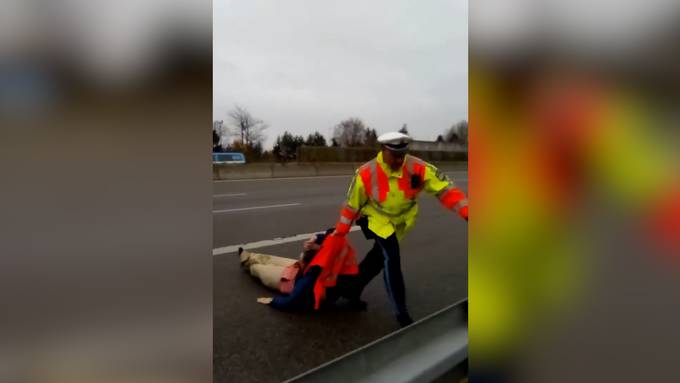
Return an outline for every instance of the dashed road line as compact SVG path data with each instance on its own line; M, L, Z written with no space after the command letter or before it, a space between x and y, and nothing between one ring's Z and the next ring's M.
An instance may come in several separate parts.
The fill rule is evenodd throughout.
M213 214L217 214L226 213L254 210L273 208L289 207L294 206L299 206L303 204L299 203L289 203L287 204L282 204L262 206L258 206L241 208L226 209L218 210L212 210Z

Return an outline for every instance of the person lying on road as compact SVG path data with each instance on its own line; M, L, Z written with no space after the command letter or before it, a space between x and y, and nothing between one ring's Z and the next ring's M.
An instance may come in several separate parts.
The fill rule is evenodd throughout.
M242 267L268 287L282 293L275 297L261 297L257 299L258 303L265 304L277 309L287 311L299 311L319 308L323 300L324 306L332 306L340 296L347 295L343 292L350 285L358 270L354 256L354 251L344 238L335 237L326 242L327 236L335 229L329 229L324 233L313 236L303 244L303 250L298 260L265 254L250 252L239 248L239 254ZM353 300L347 303L347 308L364 310L367 306L364 302ZM323 244L327 246L317 259Z

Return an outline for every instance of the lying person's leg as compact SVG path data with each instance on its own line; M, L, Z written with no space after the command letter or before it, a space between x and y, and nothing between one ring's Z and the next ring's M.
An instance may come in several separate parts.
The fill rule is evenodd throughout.
M278 290L280 285L281 277L284 267L275 265L254 264L249 267L250 274L254 277L258 278L266 287L276 290Z
M291 294L285 295L278 295L271 300L263 301L258 297L258 302L263 303L267 303L272 307L280 310L289 311L295 311L313 309L315 302L314 290L314 285L321 271L320 266L312 266L309 271L296 282L294 289Z
M277 266L286 267L292 265L298 260L289 258L277 256L269 255L267 261L266 259L266 264L276 265Z
M271 265L285 267L289 266L295 263L297 260L288 258L265 254L252 252L239 248L240 261L243 267L248 267L256 264Z

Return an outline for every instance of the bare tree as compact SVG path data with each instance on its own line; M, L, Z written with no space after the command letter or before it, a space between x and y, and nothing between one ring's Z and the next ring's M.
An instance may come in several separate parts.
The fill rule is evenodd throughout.
M219 152L223 150L222 143L223 136L228 133L226 129L222 120L213 120L213 151Z
M268 126L263 121L256 118L246 109L235 104L234 110L230 111L228 115L236 131L236 135L240 135L240 142L247 147L252 147L264 140L264 136L263 132Z
M354 117L342 121L334 128L334 138L336 143L343 147L350 147L361 146L365 144L367 128L361 119Z
M468 125L467 121L461 121L458 125L458 134L460 142L463 146L467 147L468 143Z

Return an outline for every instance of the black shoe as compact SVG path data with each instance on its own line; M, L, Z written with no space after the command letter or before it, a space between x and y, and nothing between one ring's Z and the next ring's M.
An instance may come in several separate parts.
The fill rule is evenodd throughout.
M396 319L402 328L407 326L413 323L413 321L409 314L399 314Z

